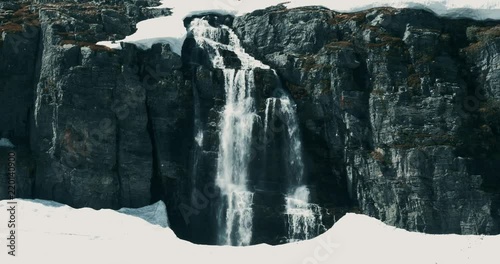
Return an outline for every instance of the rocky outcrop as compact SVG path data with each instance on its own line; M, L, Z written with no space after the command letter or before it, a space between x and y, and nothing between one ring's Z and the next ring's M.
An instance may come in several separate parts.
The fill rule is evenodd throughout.
M30 4L18 3L13 13L6 11L5 15L9 22L1 26L3 33L1 50L3 71L1 76L2 88L2 120L7 126L1 129L3 137L10 138L18 147L17 151L27 151L30 159L34 160L29 167L19 169L30 173L18 173L18 182L28 182L33 188L24 188L18 193L19 197L36 197L59 201L78 207L88 206L98 208L138 207L149 204L152 199L151 182L155 171L154 156L166 155L168 150L154 147L153 130L162 133L166 128L158 120L166 118L168 111L161 112L162 103L155 102L155 98L167 98L172 91L168 86L178 80L165 81L166 76L159 71L172 75L171 70L180 65L180 57L171 53L168 46L158 45L146 52L137 49L131 45L124 45L122 51L114 51L92 44L99 40L110 38L121 38L135 30L135 22L156 15L168 14L168 10L148 11L147 6L157 2L83 2L77 5L60 1L49 1ZM189 95L184 103L174 94L177 105L190 109ZM22 25L15 24L28 17L33 20L28 24ZM187 115L176 115L170 119L189 119ZM150 58L160 58L156 62ZM164 143L160 137L157 142Z
M313 202L325 207L325 226L349 211L361 211L398 227L431 233L496 234L500 232L500 186L499 167L500 99L498 63L500 38L498 22L440 18L427 11L383 8L348 14L342 14L318 7L291 9L277 6L238 17L208 16L210 23L232 27L248 53L275 69L279 79L269 70L256 70L254 79L258 87L256 102L259 116L264 117L265 101L280 84L295 99L301 129L305 168ZM156 1L82 1L78 2L37 0L30 4L14 1L0 3L0 32L0 136L11 139L18 155L18 197L50 199L77 207L110 208L145 206L162 199L168 209L170 225L180 237L199 243L215 244L215 205L219 197L214 186L219 139L219 114L224 104L224 78L221 70L212 68L206 53L188 36L181 56L173 53L167 44L157 44L145 51L124 43L119 51L93 44L97 41L119 39L133 32L138 21L171 12L165 9L146 9ZM251 169L254 174L263 169L275 172L273 177L250 179L255 195L254 242L280 243L283 223L276 220L282 209L277 201L283 198L281 172L284 164L263 164L264 158L277 159L279 152L262 153L262 149L281 144L279 140L265 143L256 135ZM239 62L230 51L225 51L225 64L237 68ZM0 170L5 170L7 159L0 159ZM6 157L7 148L1 147L0 154ZM0 190L0 199L8 197L4 190ZM273 132L274 139L280 139L280 132ZM197 130L203 130L203 138L197 137Z
M297 102L308 159L308 165L322 202L326 205L333 200L334 207L344 202L359 206L359 210L393 225L423 232L472 234L500 232L499 220L500 184L498 174L492 173L497 167L499 148L498 103L500 99L495 87L496 71L493 65L499 51L496 47L498 36L496 23L443 19L425 11L388 9L378 9L352 14L341 14L320 8L304 8L286 10L282 7L275 7L234 19L234 27L251 53L276 68Z

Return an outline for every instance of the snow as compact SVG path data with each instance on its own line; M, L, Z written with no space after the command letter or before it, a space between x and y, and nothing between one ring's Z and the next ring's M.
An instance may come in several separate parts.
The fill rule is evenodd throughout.
M276 0L257 1L253 0L194 0L190 1L180 0L162 0L160 6L152 8L172 8L173 15L145 20L138 23L136 32L122 40L112 41L101 41L96 44L116 49L121 49L120 42L132 43L143 49L149 49L154 43L166 43L170 44L172 51L180 55L185 38L187 33L183 23L184 18L194 15L213 13L228 15L240 16L256 10L283 3L289 8L318 5L340 12L355 12L377 7L417 8L430 10L441 16L470 18L479 20L494 19L500 19L500 1L496 0L412 0L380 0L376 1L370 0L343 1L329 0L292 0L288 1Z
M0 147L13 148L15 148L14 144L8 139L6 138L0 138Z
M143 219L152 224L161 226L162 227L168 227L169 225L166 208L166 205L161 201L155 202L155 204L140 208L135 209L129 208L121 208L118 212L129 215L138 217Z
M93 263L126 264L147 263L151 261L181 264L185 263L252 264L260 263L287 264L312 264L316 263L357 264L369 263L402 264L458 264L473 263L489 264L498 263L497 251L500 246L500 236L429 235L410 232L388 226L375 219L362 215L348 214L342 218L327 232L313 239L279 246L271 246L263 244L246 247L212 246L196 245L176 237L172 230L155 225L136 217L110 210L76 209L60 204L43 201L17 200L18 204L17 220L18 225L17 256L13 257L7 254L6 245L1 246L0 255L0 263L16 264L21 263ZM0 201L0 236L6 244L7 231L7 201ZM166 210L161 205L158 210Z

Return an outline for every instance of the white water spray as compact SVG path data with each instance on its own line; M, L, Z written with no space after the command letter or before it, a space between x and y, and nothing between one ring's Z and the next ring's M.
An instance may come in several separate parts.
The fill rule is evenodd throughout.
M285 198L286 202L286 209L288 232L288 242L292 242L310 239L327 230L322 223L322 216L321 207L316 204L308 202L310 194L309 189L305 186L301 186L296 188L292 195L291 193Z
M219 235L219 244L242 246L251 244L253 213L252 206L254 194L248 188L249 167L250 159L253 127L257 117L254 95L255 91L254 74L254 68L269 68L246 53L241 46L238 38L230 28L223 26L216 28L209 25L208 21L201 19L194 19L191 23L190 29L198 45L206 49L210 56L213 67L223 71L225 84L226 102L221 114L220 127L220 139L216 180L216 185L221 189L221 193L225 202L220 208L221 212L219 222L222 230ZM240 69L228 69L224 63L224 59L220 53L221 48L235 53L241 62ZM222 44L221 39L225 33L229 39L229 45Z
M298 241L311 238L320 234L325 228L322 223L322 214L320 206L309 202L310 196L310 191L304 184L304 165L302 157L302 144L300 138L300 133L296 113L296 106L286 94L278 98L268 98L266 102L265 119L265 133L267 133L268 126L267 122L273 122L273 116L280 118L287 128L287 145L284 151L284 157L287 161L286 165L289 190L285 198L285 212L287 223L287 237L289 242Z
M252 209L253 193L248 190L247 185L248 175L249 177L248 167L250 160L252 133L254 122L256 117L255 112L255 103L252 95L254 87L253 82L253 71L249 70L238 70L224 69L226 96L226 104L222 114L222 119L220 125L220 140L216 183L221 189L223 194L227 200L226 223L226 233L222 242L231 245L249 245L251 238L253 213Z
M244 51L236 34L228 26L213 27L204 19L194 19L190 26L190 31L198 45L206 50L214 68L221 69L224 75L226 99L219 126L220 130L220 137L216 181L216 185L220 188L224 203L220 206L219 219L219 244L241 246L250 245L252 237L253 217L252 205L254 193L248 189L249 167L253 129L258 117L255 104L255 93L254 72L255 68L269 69L269 67L251 56ZM285 213L287 221L289 241L308 239L317 235L321 232L322 223L321 208L317 205L309 202L309 189L303 184L304 172L304 166L302 158L302 147L295 105L286 94L276 98L268 98L266 102L264 126L264 132L267 136L270 122L274 122L274 117L278 116L286 126L287 138L283 157L287 162L286 174L289 181L289 191L285 197L286 205ZM221 50L231 51L237 56L241 63L238 69L230 69L225 65ZM224 37L229 44L222 44Z

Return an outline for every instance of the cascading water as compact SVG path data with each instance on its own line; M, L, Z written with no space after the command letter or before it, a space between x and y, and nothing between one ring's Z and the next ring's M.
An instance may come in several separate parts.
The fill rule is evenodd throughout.
M209 54L213 67L222 70L224 75L226 99L219 126L220 130L220 138L216 180L216 184L220 189L224 202L219 209L219 225L221 229L219 233L219 244L242 246L249 245L252 238L252 229L253 213L252 206L254 193L248 189L248 183L252 136L254 124L258 116L256 112L255 99L254 68L270 68L246 54L241 46L239 40L232 30L225 26L213 27L204 19L194 19L191 23L189 29L198 45L204 48ZM233 52L241 62L239 69L231 69L227 68L219 50L225 50ZM228 37L229 41L228 45L221 43L224 36Z
M312 203L308 203L310 194L309 189L305 186L300 186L291 194L290 194L285 198L286 202L286 209L288 232L288 241L291 242L304 240L312 238L327 230L322 223L323 219L320 205Z
M285 210L287 230L287 238L289 242L297 241L312 238L326 230L322 223L322 214L320 206L309 202L310 196L310 191L304 184L304 166L302 158L302 144L300 138L299 128L296 116L296 107L285 93L281 92L282 95L278 98L268 98L266 102L265 123L264 130L266 134L269 125L268 122L273 122L273 117L278 116L287 128L287 138L283 157L286 159L286 171L289 189L285 199Z
M218 244L242 246L249 245L252 239L253 217L253 202L254 194L249 187L252 137L255 125L259 118L256 107L256 89L254 81L254 70L258 68L265 69L271 69L252 57L244 51L237 36L229 27L222 25L217 27L211 26L206 19L192 19L189 29L198 46L202 47L208 54L213 67L222 70L224 78L224 85L226 100L223 110L220 115L219 132L219 147L216 177L215 181L221 192L223 202L219 205L218 214L219 227ZM304 184L304 164L302 158L302 148L298 123L296 115L296 106L281 87L277 90L281 95L266 100L264 123L264 134L270 133L269 127L278 117L286 128L282 153L279 158L284 161L287 184L289 188L285 198L285 215L288 241L294 241L312 238L320 233L324 227L322 223L321 209L317 204L309 203L310 195L309 190ZM234 53L240 62L237 67L233 65L226 65L223 55L228 52ZM203 135L201 131L197 131L196 141L201 145ZM278 77L275 72L275 77L279 81Z
M235 245L249 245L252 233L252 220L253 216L252 209L253 193L249 191L247 187L248 173L248 167L250 160L250 149L252 137L252 132L254 121L256 117L254 100L251 95L255 86L251 82L253 75L251 70L224 70L226 94L226 105L222 115L220 137L220 146L219 151L216 182L223 192L227 200L226 219L226 233L223 239L224 244Z
M288 185L291 186L297 186L303 182L304 166L302 158L302 145L300 137L299 128L296 116L296 106L285 93L286 92L280 91L281 96L278 98L268 98L266 101L266 109L270 106L272 115L277 115L283 123L286 128L287 135L283 158L286 160L288 166L286 166Z

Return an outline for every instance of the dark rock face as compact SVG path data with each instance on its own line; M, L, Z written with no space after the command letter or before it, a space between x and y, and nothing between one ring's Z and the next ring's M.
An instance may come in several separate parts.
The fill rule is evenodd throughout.
M269 70L255 71L257 110L264 117L265 99L270 97L280 83L296 102L304 151L305 172L314 202L326 209L325 226L348 211L359 211L399 227L431 233L500 234L500 120L499 23L444 19L420 10L377 9L351 14L342 14L318 7L287 10L279 5L240 17L212 16L207 18L211 25L226 25L234 29L248 53L275 69L280 81ZM212 244L216 242L215 206L220 198L214 185L219 141L218 123L225 98L223 73L211 66L206 53L189 36L184 44L182 56L173 53L168 45L158 44L146 51L124 43L121 50L112 50L93 44L99 40L118 39L133 32L138 21L155 16L168 14L170 10L149 10L156 1L86 1L74 2L38 0L31 4L13 1L0 3L0 137L10 138L18 155L18 197L50 199L77 207L110 208L145 206L160 199L166 202L171 226L180 237L199 243ZM284 165L266 164L262 160L279 160L281 153L268 151L264 157L257 134L251 170L275 171L276 177L252 178L251 183L256 193L254 203L254 242L281 243L283 223L276 220L283 209L279 205L283 195L281 173ZM224 51L225 63L236 69L241 64L232 52ZM0 148L0 170L5 171L8 148ZM274 140L263 147L271 149L281 144L279 133L274 133ZM200 144L195 140L198 129L205 132ZM0 190L0 200L7 197L5 190Z
M408 229L433 233L490 234L499 232L499 175L491 172L499 160L498 92L495 87L496 70L492 67L497 53L497 23L475 22L467 20L450 20L439 18L428 12L413 10L380 9L346 15L319 8L302 8L288 11L281 8L272 8L234 19L234 27L249 51L278 70L296 100L303 131L309 170L318 189L320 201L326 206L357 205L362 212L378 218L390 224Z
M148 112L150 137L153 144L153 174L151 190L153 201L160 199L164 200L169 210L169 219L172 227L181 237L188 237L188 232L183 215L179 209L179 205L187 202L190 173L190 162L193 139L193 115L194 115L192 85L184 75L180 56L171 52L168 45L153 45L152 49L146 51L141 64L143 69L142 79L145 84L147 97L146 102Z
M107 51L101 52L94 47L81 47L70 43L60 46L61 40L60 22L58 13L49 9L41 9L40 14L41 27L43 32L39 79L36 89L32 146L37 154L37 174L35 186L35 195L41 198L58 200L76 206L106 207L115 208L123 206L132 207L147 205L151 200L151 180L153 172L152 145L148 130L148 119L146 103L146 91L140 76L138 57L142 57L134 47L125 45L122 52L118 53Z
M164 71L171 75L171 68L179 67L180 57L171 53L168 46L158 45L148 52L139 51L133 45L125 45L121 51L115 52L91 43L108 36L120 38L132 32L137 21L154 15L138 3L83 2L78 5L57 1L48 3L30 5L20 4L16 13L24 12L29 17L36 13L30 25L16 27L12 24L20 19L14 15L6 15L12 22L4 27L1 50L2 84L2 120L7 126L2 128L2 136L12 139L22 160L28 157L19 170L18 181L27 181L33 186L18 192L18 197L36 197L59 201L78 207L111 208L144 206L152 201L151 184L155 170L153 155L165 155L166 150L155 148L150 127L158 127L156 131L162 132L162 125L157 125L156 120L164 118L168 112L159 113L158 104L148 97L167 98L167 86L157 66L163 66ZM176 119L190 119L187 115L175 115ZM188 96L186 102L181 105L191 109ZM148 58L162 58L161 64ZM126 12L133 4L135 12ZM28 160L35 159L33 166ZM105 12L98 12L103 8L107 8Z

